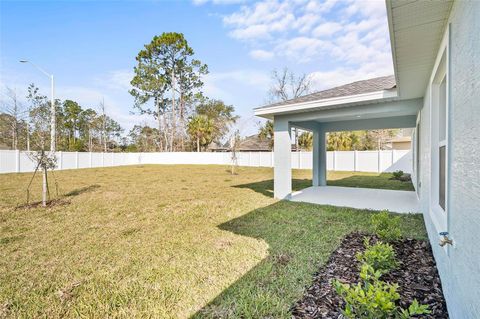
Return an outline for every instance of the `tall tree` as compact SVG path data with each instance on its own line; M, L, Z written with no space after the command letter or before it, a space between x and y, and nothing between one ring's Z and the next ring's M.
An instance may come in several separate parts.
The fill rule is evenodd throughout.
M5 136L5 142L11 145L11 149L18 150L20 145L22 127L25 127L25 123L24 120L27 113L23 105L19 100L17 95L16 90L6 87L4 94L6 98L2 100L0 111L4 112L4 116L2 116L2 122L5 122L6 126L6 130L4 133L10 137ZM6 140L10 140L9 142Z
M272 71L271 79L272 81L271 86L269 90L269 102L272 103L289 100L295 98L299 97L303 95L308 94L311 89L311 80L309 75L305 74L297 75L286 67L280 71L276 70Z
M205 116L213 122L212 140L219 144L229 131L230 126L236 122L239 117L234 114L235 110L233 106L229 105L226 105L223 101L219 100L203 99L203 101L196 106L195 110L196 114Z
M311 89L311 79L309 75L305 74L297 75L286 67L284 67L281 71L277 70L273 70L271 76L271 85L269 90L267 99L269 103L274 103L282 101L285 101L299 97L309 93ZM294 132L296 149L299 147L298 140L299 132L297 128L294 128ZM273 123L269 123L267 122L264 128L268 129L271 125L273 131ZM266 138L271 138L271 145L273 145L273 134L272 132L271 136Z
M133 89L129 91L135 99L135 106L141 113L152 114L157 121L159 131L169 130L169 135L165 134L165 150L174 150L176 146L176 137L178 118L183 123L186 103L190 100L196 90L200 89L203 84L200 77L208 72L207 66L198 60L192 58L195 53L181 33L169 32L153 38L136 57L138 63L134 70L135 74L131 82ZM145 104L153 100L154 108ZM168 93L170 98L165 98ZM165 116L170 112L170 117Z

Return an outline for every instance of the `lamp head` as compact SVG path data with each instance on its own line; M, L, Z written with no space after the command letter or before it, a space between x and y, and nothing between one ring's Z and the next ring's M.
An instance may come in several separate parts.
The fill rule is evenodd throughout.
M18 62L23 63L27 63L30 61L26 60L21 60Z

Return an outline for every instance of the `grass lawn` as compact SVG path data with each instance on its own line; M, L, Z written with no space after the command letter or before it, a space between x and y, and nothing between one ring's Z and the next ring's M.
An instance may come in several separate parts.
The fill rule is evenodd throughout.
M158 318L263 318L289 318L288 309L300 296L319 265L324 263L345 234L355 230L368 231L371 212L358 210L273 200L272 195L272 168L240 168L238 175L231 176L223 166L156 166L152 165L64 171L54 173L64 197L57 205L47 208L13 209L26 198L24 189L32 174L0 174L0 317L45 318L83 317ZM347 173L329 174L330 185L350 185L356 181L356 186L371 187L375 185L400 187L386 176L365 174L361 177ZM402 229L405 235L417 238L426 238L421 215L402 216ZM294 189L310 186L310 171L294 171ZM38 200L40 182L40 178L35 183L34 197Z

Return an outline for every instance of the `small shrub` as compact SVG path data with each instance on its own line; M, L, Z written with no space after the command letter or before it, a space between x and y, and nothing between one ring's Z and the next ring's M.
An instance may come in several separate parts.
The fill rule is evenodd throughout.
M400 217L389 214L386 210L380 213L376 214L371 217L371 222L373 226L375 234L381 239L385 241L390 242L400 239L401 235L401 231L399 227Z
M394 179L399 180L400 180L400 179L404 174L405 173L401 170L398 170L392 173Z
M345 300L345 307L342 312L345 317L350 318L367 319L380 318L392 318L395 314L396 306L395 302L401 297L397 291L399 285L386 283L378 279L382 273L376 271L369 265L363 263L360 275L364 282L355 285L345 284L335 280L333 283L337 293Z
M367 264L363 264L361 268L360 277L363 281L354 285L342 283L337 280L332 281L337 293L345 300L345 308L341 311L346 318L365 319L386 319L393 318L408 319L415 315L427 314L430 313L427 305L420 305L416 299L412 303L407 310L395 305L400 298L397 284L392 284L384 282L380 280L381 272L375 271L373 267Z
M384 274L397 267L397 263L395 257L395 253L393 247L389 244L380 242L374 245L370 245L368 238L365 238L365 252L357 254L357 258L361 263L365 263L373 267L374 270L380 272Z

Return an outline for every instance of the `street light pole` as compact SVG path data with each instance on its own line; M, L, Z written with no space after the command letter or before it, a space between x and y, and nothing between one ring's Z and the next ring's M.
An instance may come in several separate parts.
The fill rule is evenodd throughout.
M56 150L56 113L54 95L54 76L46 71L35 64L27 60L20 60L21 63L29 63L32 65L44 74L50 78L51 84L51 122L50 124L51 128L51 138L50 151L55 152Z

